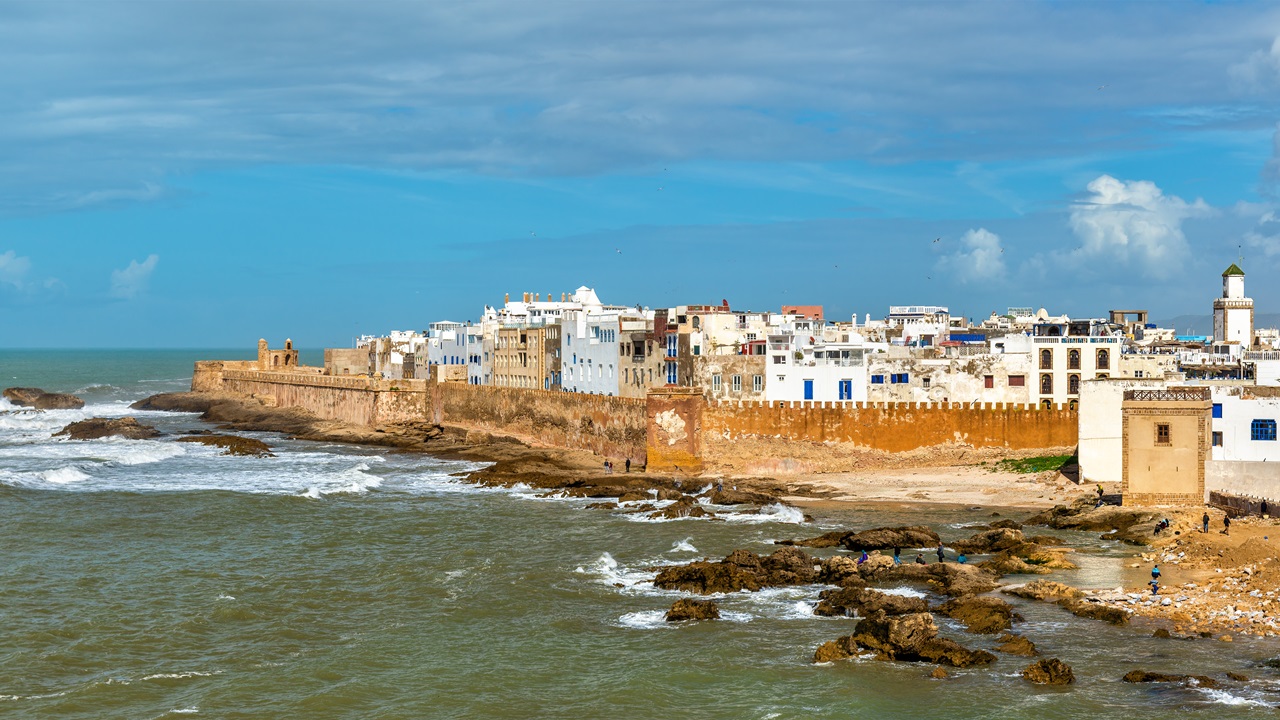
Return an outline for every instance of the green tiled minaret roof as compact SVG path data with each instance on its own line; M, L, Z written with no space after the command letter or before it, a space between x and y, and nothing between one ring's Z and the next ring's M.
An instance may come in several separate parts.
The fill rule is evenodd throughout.
M1229 276L1244 276L1245 273L1237 264L1233 263L1222 274L1224 277Z

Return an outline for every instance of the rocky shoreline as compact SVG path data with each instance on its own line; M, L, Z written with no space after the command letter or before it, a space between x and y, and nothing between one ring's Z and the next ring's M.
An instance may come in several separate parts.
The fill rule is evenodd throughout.
M995 661L995 656L938 635L935 614L953 618L973 634L998 635L997 653L1034 658L1039 652L1032 641L1012 631L1018 616L995 592L1057 604L1066 612L1114 624L1125 624L1135 615L1162 623L1165 637L1230 637L1229 632L1273 636L1278 629L1268 613L1280 591L1280 562L1263 561L1216 569L1215 578L1185 582L1155 599L1143 595L1145 588L1092 591L1040 580L1018 585L1000 584L1006 575L1032 575L1073 568L1069 553L1054 536L1023 533L1026 525L1089 532L1153 551L1136 557L1177 564L1186 561L1188 535L1156 537L1151 533L1159 514L1080 501L1036 513L1021 521L997 520L967 539L950 543L950 550L981 557L973 564L896 564L883 550L933 548L941 541L929 527L875 528L776 541L783 548L765 557L741 549L718 561L704 560L657 570L653 585L696 595L757 591L765 587L828 584L815 603L814 614L858 617L854 631L815 649L814 661L827 662L867 652L887 660L913 660L954 667L982 666ZM734 478L726 486L674 475L606 471L597 456L586 452L532 447L519 439L471 429L416 423L368 428L321 420L302 410L274 408L244 397L203 393L169 393L134 402L134 409L198 413L221 430L278 432L297 439L381 446L486 464L465 476L466 481L490 486L524 486L560 495L601 499L588 508L647 513L658 518L715 517L711 505L765 505L823 497L809 486L766 478ZM1041 658L1022 672L1029 683L1065 684L1075 681L1070 667L1056 658ZM666 614L671 623L717 618L714 602L687 598ZM882 593L875 586L890 582L920 585L949 599L931 607L925 600ZM799 548L835 549L835 556L814 557ZM196 437L183 440L224 445L224 441ZM843 553L870 553L862 563Z

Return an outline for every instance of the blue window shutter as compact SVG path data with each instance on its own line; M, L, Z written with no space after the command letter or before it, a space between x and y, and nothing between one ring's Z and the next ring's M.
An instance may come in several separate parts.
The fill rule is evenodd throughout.
M1222 412L1222 403L1214 403L1212 406L1212 417L1219 419L1223 417Z

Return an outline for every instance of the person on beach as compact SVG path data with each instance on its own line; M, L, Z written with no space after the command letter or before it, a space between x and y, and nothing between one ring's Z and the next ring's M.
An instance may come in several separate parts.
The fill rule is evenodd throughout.
M1207 534L1209 528L1210 518L1209 513L1205 512L1202 518L1203 528L1202 532Z
M1159 583L1158 579L1154 579L1149 582L1152 590L1152 595L1158 595L1159 587Z
M631 464L631 461L629 457L625 459L625 472L629 473Z
M918 553L915 560L915 564L925 565L927 563L924 559L921 553Z
M1161 575L1161 572L1157 564L1153 566L1151 573L1152 579L1154 581L1158 581Z
M1104 504L1103 500L1104 496L1104 490L1100 483L1097 488L1097 493L1098 497L1096 507L1100 507Z
M901 564L900 557L900 548L895 547L893 556L894 564L899 565Z
M1231 521L1230 514L1224 514L1224 527L1223 534L1229 536L1229 532Z
M869 558L868 552L864 549L861 554L857 561L857 564L860 565L866 562Z
M958 563L963 564L967 563L967 557L964 553L960 553L957 558Z
M612 472L612 465L610 461L606 460L604 462L604 468L607 474Z
M944 546L940 543L936 551L939 563L945 563L945 555Z

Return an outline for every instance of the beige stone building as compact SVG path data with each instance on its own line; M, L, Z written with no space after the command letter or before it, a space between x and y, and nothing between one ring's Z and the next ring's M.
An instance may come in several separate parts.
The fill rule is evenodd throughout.
M1122 505L1201 505L1207 500L1205 474L1210 448L1212 404L1209 387L1171 387L1159 390L1125 390L1122 406Z
M558 368L556 368L560 348L559 325L536 327L501 327L495 333L493 356L493 376L495 386L531 389L552 389L553 378L558 389Z

